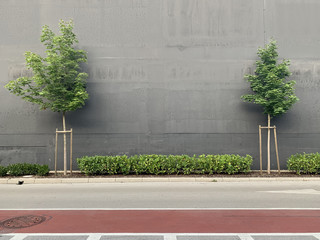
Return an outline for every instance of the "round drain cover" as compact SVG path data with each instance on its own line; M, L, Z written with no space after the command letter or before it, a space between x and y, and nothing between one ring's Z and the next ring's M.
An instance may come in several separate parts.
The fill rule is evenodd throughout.
M26 215L24 216L20 216L8 219L2 222L1 221L1 226L5 228L16 229L30 227L37 225L45 221L46 219L46 218L42 216L32 215Z

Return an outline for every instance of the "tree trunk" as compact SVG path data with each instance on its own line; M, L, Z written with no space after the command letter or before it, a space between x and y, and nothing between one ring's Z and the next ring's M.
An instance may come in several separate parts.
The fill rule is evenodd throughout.
M63 133L64 139L64 175L67 175L67 148L66 144L67 146L66 139L66 134L65 132ZM63 112L63 131L66 131L65 114L65 112Z
M270 174L270 114L268 114L268 135L267 150L267 165L268 163L267 169L267 173Z

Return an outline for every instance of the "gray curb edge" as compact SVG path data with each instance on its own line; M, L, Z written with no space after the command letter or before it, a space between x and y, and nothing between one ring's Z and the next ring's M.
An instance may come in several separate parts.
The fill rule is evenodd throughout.
M13 178L0 178L0 184L16 184L20 181L24 181L25 184L52 184L67 183L71 184L82 183L125 183L158 182L221 182L259 182L288 181L292 182L313 181L320 181L320 177L250 177L243 177L239 178L235 177L107 177L105 178L101 177L93 178L95 177L81 178L46 178L24 177L17 177Z

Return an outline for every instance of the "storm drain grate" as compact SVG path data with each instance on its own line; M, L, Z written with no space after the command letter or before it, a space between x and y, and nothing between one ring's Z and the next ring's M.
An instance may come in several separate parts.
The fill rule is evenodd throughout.
M20 216L12 218L5 220L2 222L0 222L0 226L4 227L2 228L17 229L30 227L43 223L46 219L46 217L42 216L34 215L27 215L23 216Z

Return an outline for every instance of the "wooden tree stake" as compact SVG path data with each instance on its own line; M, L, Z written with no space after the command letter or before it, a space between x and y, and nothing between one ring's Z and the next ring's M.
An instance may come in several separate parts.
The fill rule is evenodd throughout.
M278 168L278 172L280 175L280 166L278 152L277 136L276 131L276 127L274 127L274 133L275 145L276 155Z
M73 131L71 127L70 132L71 130L70 135L70 173L72 176L72 160L73 162L72 156L73 150L72 152L73 148L72 150L73 142Z
M64 175L68 174L67 173L67 148L66 137L66 133L63 134L64 152ZM63 131L66 131L65 116L65 112L63 112Z
M259 125L259 143L260 157L260 174L262 174L262 136L261 129L261 125Z
M267 150L267 171L269 175L270 173L270 114L268 114L268 135Z
M260 174L262 174L262 131L260 130L264 129L268 129L268 134L270 130L270 129L274 129L275 149L276 151L277 164L278 170L279 175L280 173L280 165L278 153L277 135L276 130L276 126L266 126L266 127L259 125L259 141L260 159ZM267 171L269 175L270 173L270 166L269 157L268 160L268 167ZM270 152L270 145L268 141L268 149ZM269 137L268 140L270 140L270 136L267 137ZM267 156L270 157L270 155Z
M56 137L55 141L56 139L55 144L55 175L57 175L57 161L58 147L58 132L57 134L58 129L56 129Z
M67 135L65 134L70 133L70 173L72 176L72 160L73 148L72 150L73 142L73 131L72 129L63 131L58 131L58 129L56 129L56 138L55 155L55 175L57 175L57 164L58 146L58 134L62 133L60 134ZM65 160L64 165L64 175L68 174L67 173L67 165ZM64 149L64 156L66 153L66 149Z

